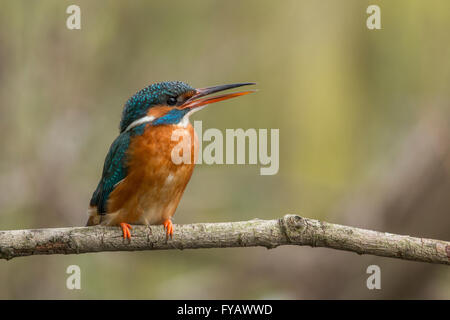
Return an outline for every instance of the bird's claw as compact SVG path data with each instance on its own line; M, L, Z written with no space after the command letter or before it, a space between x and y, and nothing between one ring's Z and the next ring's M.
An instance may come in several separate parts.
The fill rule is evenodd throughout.
M168 237L172 238L173 234L173 224L171 220L169 219L168 219L163 222L163 225L166 232L166 237Z
M126 223L120 223L120 227L122 228L123 236L124 239L131 239L131 234L130 229L132 229L131 225Z

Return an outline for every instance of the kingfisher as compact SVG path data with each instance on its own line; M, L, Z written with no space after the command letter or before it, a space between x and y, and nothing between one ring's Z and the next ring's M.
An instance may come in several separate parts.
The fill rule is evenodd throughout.
M120 133L111 145L106 157L101 178L92 196L88 210L89 217L86 226L98 225L121 226L124 239L131 239L131 225L163 225L167 237L173 237L173 227L172 218L193 172L198 152L198 138L189 120L190 115L213 103L248 94L255 91L242 91L210 96L215 93L243 86L252 85L256 83L237 83L196 89L181 81L170 81L153 84L142 89L128 99L124 106L119 127ZM174 161L174 149L182 137L187 137L188 147L181 150L189 150L187 161Z

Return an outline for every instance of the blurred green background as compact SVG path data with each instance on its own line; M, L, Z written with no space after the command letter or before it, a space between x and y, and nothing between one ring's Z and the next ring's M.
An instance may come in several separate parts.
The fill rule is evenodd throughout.
M450 6L449 0L345 1L220 1L202 0L180 1L0 1L0 230L85 225L87 205L100 177L104 158L117 133L123 103L139 89L157 81L182 80L196 87L247 81L257 82L257 94L219 104L194 115L193 120L203 120L203 128L280 128L280 170L276 176L260 176L257 165L198 165L175 216L175 223L211 222L277 218L287 213L298 213L308 217L384 231L450 240L450 158L449 154ZM271 250L259 248L87 254L76 256L40 256L0 261L0 299L30 298L126 298L149 299L200 298L284 298L288 299L339 298L450 298L450 271L448 267L366 256L320 248L284 247ZM67 290L65 268L72 264L81 266L82 290ZM368 291L366 268L373 263L382 267L382 290ZM66 9L71 3L81 6L81 30L66 29ZM366 9L371 3L380 5L382 30L368 30Z

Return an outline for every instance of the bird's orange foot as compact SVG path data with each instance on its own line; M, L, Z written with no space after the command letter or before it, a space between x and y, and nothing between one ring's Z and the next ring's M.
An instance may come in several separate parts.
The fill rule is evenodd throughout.
M130 229L132 229L131 225L126 223L120 223L120 227L122 228L123 234L123 238L126 239L126 238L131 239L131 236Z
M166 236L172 238L173 234L173 224L171 220L169 219L168 219L163 222L164 228L166 232Z

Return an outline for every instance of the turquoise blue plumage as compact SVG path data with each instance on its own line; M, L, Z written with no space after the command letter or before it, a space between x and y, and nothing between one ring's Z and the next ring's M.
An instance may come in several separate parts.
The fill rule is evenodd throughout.
M145 116L150 108L157 105L165 105L168 97L176 97L180 95L191 91L193 92L196 90L184 82L178 81L168 81L170 82L165 82L153 84L139 91L131 97L129 98L124 107L120 124L120 133L124 132L129 125L135 120Z
M92 206L96 206L98 214L105 214L107 211L107 201L110 194L118 183L126 177L127 173L127 168L126 164L128 147L133 136L142 134L146 124L139 125L131 130L121 133L114 141L111 146L105 159L104 166L101 179L91 199L90 204Z
M90 204L92 206L96 206L99 214L106 213L106 205L109 194L113 191L115 185L126 177L127 172L126 167L126 154L130 141L131 132L124 132L117 137L112 144L106 157L103 170L102 177L96 189L93 194Z

